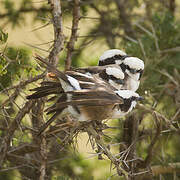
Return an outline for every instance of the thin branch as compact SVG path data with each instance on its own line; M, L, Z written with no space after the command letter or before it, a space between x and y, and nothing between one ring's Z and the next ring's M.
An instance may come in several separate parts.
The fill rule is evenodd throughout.
M158 140L159 136L160 136L162 127L161 128L162 124L161 126L161 120L158 116L156 112L154 112L154 114L156 121L157 128L156 129L156 133L153 138L148 148L148 151L147 156L144 161L140 162L140 165L139 163L138 167L143 168L145 168L149 166L151 162L153 155L153 150L154 146Z
M178 46L173 48L162 50L161 49L161 53L173 53L180 52L180 46Z
M22 81L20 81L20 83L16 85L12 86L1 91L1 93L3 93L10 90L18 88L22 89L27 85L38 80L43 78L45 76L45 72L43 72L43 73L34 77L30 77L29 79Z
M21 122L24 116L28 113L29 113L30 110L34 103L34 101L29 101L27 102L26 102L23 108L18 113L14 119L11 123L4 138L3 138L0 148L0 155L1 153L0 162L0 168L2 168L2 165L6 157L7 152L9 149L11 141L16 130L18 129L19 125Z
M123 24L120 24L123 26L125 34L128 36L134 38L132 39L136 39L136 36L133 28L131 22L130 17L128 15L127 11L128 5L128 1L123 1L115 0L116 5L119 13L119 20L120 18Z
M138 104L138 107L141 108L141 109L146 111L152 114L155 114L157 117L162 119L168 126L168 128L172 130L173 131L177 132L179 130L173 126L172 122L168 119L162 114L158 112L151 108L141 104Z
M80 18L80 4L79 0L74 0L73 16L72 25L71 36L69 41L67 45L67 56L65 64L65 70L69 70L71 65L72 57L72 55L74 48L75 41L77 40L77 36L78 26Z
M122 167L121 169L122 162L121 162L117 159L116 158L111 152L108 148L104 143L100 136L99 135L94 129L92 125L89 125L89 126L86 130L90 136L91 135L94 138L97 144L101 149L101 153L102 151L104 155L106 155L111 162L112 163L114 164L117 170L118 175L121 176L119 175L124 175L127 180L128 178L128 174Z
M163 166L161 165L152 166L151 169L154 176L156 176L160 174L173 173L175 172L173 171L180 172L180 162L175 162L177 163L169 163Z
M23 156L28 153L32 153L33 152L38 151L38 147L35 145L31 143L24 143L24 144L17 146L19 147L14 147L8 151L8 155L9 154L13 153L14 154Z
M45 12L49 12L49 8L43 7L38 8L32 7L31 8L25 7L27 8L23 7L25 8L21 8L16 11L18 13L17 15L16 13L17 17L21 15L20 14L24 13L35 12L42 12L40 11ZM6 18L12 15L12 13L10 12L5 13L3 14L4 13L0 14L0 19L5 18Z
M51 11L52 15L52 19L54 30L54 42L53 47L50 53L48 58L50 63L51 63L56 66L58 63L58 56L59 52L63 49L64 43L63 27L62 22L62 16L61 5L61 1L59 0L50 0L48 1L50 4L52 9Z

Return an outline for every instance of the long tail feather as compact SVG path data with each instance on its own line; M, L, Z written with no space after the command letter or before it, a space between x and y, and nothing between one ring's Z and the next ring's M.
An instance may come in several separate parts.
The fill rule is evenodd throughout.
M40 136L47 128L57 117L57 115L58 117L60 113L61 115L61 112L65 109L63 108L59 110L46 122L46 123L41 126L39 132L38 131L38 136Z

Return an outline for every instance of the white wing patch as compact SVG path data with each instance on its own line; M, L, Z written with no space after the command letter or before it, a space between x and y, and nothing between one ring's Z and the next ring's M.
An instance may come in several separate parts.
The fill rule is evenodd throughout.
M91 79L92 79L92 77L91 73L88 72L84 74L82 73L76 72L77 75Z
M114 92L117 93L120 97L128 99L128 98L133 97L131 96L139 97L139 94L135 93L134 91L128 90L119 90Z
M125 56L127 54L123 51L118 49L111 49L106 51L100 56L99 61L102 61L108 58L110 58L116 55L117 55Z
M108 67L107 69L106 67L106 72L108 75L112 75L117 78L120 79L124 79L124 74L121 69L114 67Z
M128 57L126 58L125 58L123 62L124 64L129 66L130 68L140 70L140 69L143 70L144 68L144 62L140 59L136 57Z
M76 90L80 90L81 89L79 83L76 79L72 77L67 75L67 77L70 83L75 89Z

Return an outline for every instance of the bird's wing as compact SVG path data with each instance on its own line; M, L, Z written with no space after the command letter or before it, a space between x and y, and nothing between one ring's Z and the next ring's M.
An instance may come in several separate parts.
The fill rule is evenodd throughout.
M114 92L112 91L105 91L107 90L103 87L98 87L94 89L87 89L72 91L66 92L63 94L71 94L71 99L66 99L58 101L52 106L49 109L48 107L47 114L49 114L57 111L60 109L65 108L68 106L102 106L118 104L123 104L123 99Z
M116 64L109 64L111 65L97 66L93 66L82 68L74 68L71 70L78 72L83 73L98 74L105 70L105 69L109 67L113 67L120 68L120 66Z
M47 96L53 94L60 94L64 92L62 88L60 83L59 82L43 81L42 83L41 81L41 86L33 89L30 89L30 91L35 91L34 93L26 97L28 99L35 99Z

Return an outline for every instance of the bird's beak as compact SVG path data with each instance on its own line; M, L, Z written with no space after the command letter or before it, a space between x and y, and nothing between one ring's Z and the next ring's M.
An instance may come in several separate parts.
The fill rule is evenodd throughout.
M141 70L140 72L139 81L141 79L143 72L143 70Z
M135 100L140 101L144 100L144 97L140 96Z

